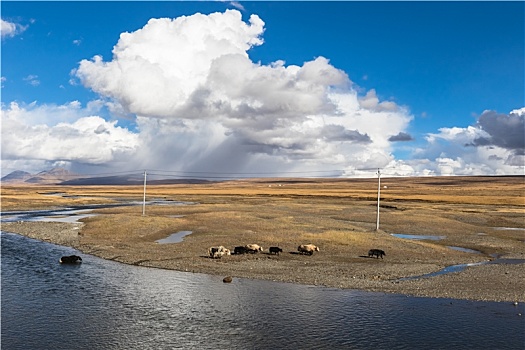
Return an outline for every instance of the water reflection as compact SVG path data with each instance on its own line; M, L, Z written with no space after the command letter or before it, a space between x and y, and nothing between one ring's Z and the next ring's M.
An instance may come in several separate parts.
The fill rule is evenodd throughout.
M55 222L74 223L80 220L85 218L97 216L99 214L91 214L92 209L85 209L83 210L68 210L56 212L51 215L41 216L36 216L29 219L28 221L37 222Z
M163 239L157 240L156 242L160 244L178 243L182 242L184 237L192 233L192 231L179 231L179 232L172 234L169 236Z
M505 227L493 227L494 230L516 230L520 231L524 230L525 232L525 228L521 228Z
M36 210L24 211L19 211L1 212L1 222L34 221L46 221L75 222L83 218L98 214L86 214L95 209L99 209L119 207L143 205L143 202L133 201L128 201L111 204L99 204L75 206L57 209ZM146 202L147 205L170 205L174 206L191 205L196 204L193 202L185 202L170 200L151 200Z
M491 261L486 261L471 263L460 264L448 266L438 271L422 275L414 276L407 277L399 279L400 281L434 277L445 274L450 273L460 272L467 268L467 267L483 265L488 264L513 264L511 265L520 264L525 264L525 259L514 259L498 258Z
M448 266L438 271L422 275L414 276L407 277L399 279L400 281L427 278L435 277L441 275L449 273L460 272L464 270L466 268L472 266L477 266L489 263L484 261L485 262L470 263L460 264Z
M411 349L415 348L448 349L520 349L525 341L523 332L524 320L518 313L525 313L524 305L514 306L508 303L473 302L448 299L416 298L388 294L353 291L235 278L232 284L222 284L222 277L130 266L82 254L83 264L75 267L57 263L61 255L80 254L72 249L34 240L14 234L2 233L2 348L14 350L43 348L48 349L86 348L93 349L264 349L268 348L335 349Z
M401 234L390 234L393 236L399 238L415 240L441 240L446 238L446 236L430 235L421 235Z
M468 253L477 254L481 254L483 253L477 250L462 247L454 246L447 246L448 248L459 251Z

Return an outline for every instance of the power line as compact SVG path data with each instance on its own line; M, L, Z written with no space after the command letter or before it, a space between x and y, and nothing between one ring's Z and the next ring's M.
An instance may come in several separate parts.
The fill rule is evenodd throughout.
M73 174L67 176L86 176L97 177L108 176L127 175L125 174L134 175L138 175L138 176L142 175L142 171L138 170L133 170L129 171L111 172L102 173L98 173L90 174L91 173Z
M158 176L189 178L195 177L204 178L211 178L218 179L231 178L248 175L250 177L267 177L271 175L276 178L287 177L286 175L293 175L300 174L301 176L296 177L321 177L326 178L335 177L339 177L346 173L347 171L343 169L322 170L300 171L285 171L263 172L223 172L201 171L174 171L153 169L148 171L148 174ZM362 171L366 172L373 171L377 171L377 168L360 168L351 170L356 171Z
M149 171L156 172L186 174L206 174L229 175L258 175L277 174L281 174L285 173L289 174L300 173L314 173L343 172L344 170L339 169L331 170L327 170L305 171L283 171L275 172L277 171L271 172L221 172L199 171L179 171L157 170L153 169Z
M205 171L164 170L158 169L148 170L148 175L169 178L189 178L212 179L230 179L247 177L248 178L266 177L281 178L289 177L318 178L344 178L345 174L348 176L357 175L351 172L375 172L379 168L358 168L349 170L342 169L320 170L291 171L255 172L227 172ZM129 170L125 171L116 171L97 173L90 173L74 174L74 173L59 175L57 176L68 178L104 177L133 176L139 178L143 176L145 170ZM393 168L381 168L384 169L395 169ZM403 175L393 174L392 175L401 176ZM388 175L388 173L383 173L383 175ZM32 175L37 177L37 174Z
M148 172L148 175L153 176L158 176L168 178L186 178L209 179L232 179L241 178L250 179L248 178L254 179L266 176L248 176L240 177L235 175L225 176L220 176L198 175L176 175L164 174ZM294 177L305 178L338 178L340 177L334 174L332 175L318 175L316 176L312 175L294 176ZM289 176L271 176L268 178L294 178ZM255 175L257 174L252 174Z
M139 170L134 170L130 171L111 172L101 173L77 173L59 174L54 176L61 177L77 178L80 177L97 177L110 176L127 175L125 174L133 175L135 174L139 176L142 174ZM44 172L41 172L36 174L32 174L32 176L37 176Z

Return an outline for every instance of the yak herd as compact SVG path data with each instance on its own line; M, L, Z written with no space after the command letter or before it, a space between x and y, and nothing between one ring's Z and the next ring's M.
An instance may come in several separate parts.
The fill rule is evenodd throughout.
M249 244L242 246L238 246L233 249L233 252L229 249L221 245L220 246L212 247L208 248L208 256L213 259L217 259L221 258L225 255L230 255L253 254L257 253L264 252L264 248L257 244ZM313 255L313 253L319 251L319 247L315 245L311 244L301 244L297 249L298 254L307 255ZM368 252L368 257L371 258L376 257L376 259L382 258L387 255L384 250L378 249L370 249ZM268 254L278 255L283 252L282 248L276 247L268 247Z
M209 257L215 259L221 258L225 255L232 255L253 254L265 251L264 250L263 247L257 244L248 244L244 246L236 246L232 253L230 249L228 249L223 246L216 246L208 248L207 252ZM299 254L312 256L314 252L319 252L319 248L315 245L311 244L303 244L298 246L297 250ZM371 249L368 253L368 257L374 257L383 259L383 256L386 256L385 251L378 249ZM283 252L282 248L275 246L271 246L268 250L269 254L273 254L278 255Z
M234 255L251 254L259 253L264 251L263 247L257 244L248 244L244 246L235 246L233 253ZM215 259L221 258L225 255L232 255L231 251L223 246L215 246L208 248L207 252L209 257ZM298 254L305 255L313 255L314 252L320 252L319 247L312 244L303 244L298 246L297 250ZM60 258L60 263L65 264L78 264L82 262L82 257L75 255L65 256ZM386 254L383 250L377 249L371 249L368 253L368 257L374 257L383 259ZM283 252L282 248L275 246L271 246L268 250L269 254L278 255Z
M224 246L216 246L208 248L207 252L209 257L215 259L223 257L225 255L232 255L253 254L261 252L265 252L264 251L263 247L257 244L248 244L244 246L236 246L232 253L230 249L225 248ZM312 255L315 251L319 251L318 247L312 244L306 244L304 245L300 245L297 249L300 254ZM283 252L282 248L274 246L270 246L268 250L269 254L278 255Z

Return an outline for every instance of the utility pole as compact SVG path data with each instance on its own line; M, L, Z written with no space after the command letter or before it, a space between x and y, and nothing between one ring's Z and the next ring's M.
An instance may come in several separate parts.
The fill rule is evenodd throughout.
M145 212L146 198L146 182L147 174L145 169L144 174L144 182L143 199L143 206L142 215L145 216Z
M380 206L380 170L379 167L377 172L378 178L378 189L377 206L377 216L376 227L376 231L380 230L379 229L379 224Z

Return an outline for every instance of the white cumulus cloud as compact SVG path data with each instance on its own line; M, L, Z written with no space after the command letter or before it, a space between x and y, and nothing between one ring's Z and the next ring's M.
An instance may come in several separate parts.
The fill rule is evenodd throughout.
M118 126L116 121L109 122L98 116L85 116L86 110L81 109L77 101L66 105L56 106L37 106L33 104L21 107L15 103L11 103L9 107L1 111L2 132L1 145L3 170L25 160L26 166L33 162L40 165L44 161L50 163L61 162L91 164L100 164L125 161L129 155L134 153L138 143L138 136L126 129Z
M247 23L243 21L239 11L229 10L223 13L199 14L171 19L152 19L141 29L131 33L123 33L113 49L113 56L110 62L98 56L82 61L73 73L83 84L129 113L136 114L141 140L152 140L141 145L141 159L177 168L194 169L212 168L209 164L227 164L230 170L245 168L250 164L275 170L292 168L319 169L325 164L344 166L351 162L356 167L385 165L391 158L391 147L388 139L403 132L412 118L407 110L389 101L379 101L373 89L363 98L358 97L346 73L330 64L329 59L319 56L301 65L288 65L278 58L268 66L252 61L249 56L250 48L263 44L264 22L256 15L252 15Z
M413 117L407 108L389 100L381 100L374 89L361 93L345 72L332 65L328 57L317 56L299 65L288 65L277 56L269 65L250 59L250 48L264 44L265 22L253 14L246 23L238 10L228 10L222 13L151 19L141 29L121 34L113 49L113 56L105 59L99 55L81 61L71 77L101 96L84 107L77 100L64 105L12 104L2 108L2 169L17 165L66 162L70 164L99 165L127 170L150 169L236 173L271 173L275 175L336 169L343 175L370 176L370 168L384 168L387 175L473 175L522 173L525 157L523 134L525 109L516 109L507 115L485 110L474 125L464 128L456 127L442 128L426 137L409 159L395 159L395 146L415 141L408 131ZM96 113L103 105L117 118L126 118L130 129L99 117ZM37 77L28 77L28 81L38 81Z
M525 164L525 114L518 112L522 110L515 110L506 115L492 111L484 111L473 126L463 127L441 128L438 133L427 134L427 144L415 153L415 157L419 159L428 159L432 161L422 167L422 163L414 166L416 172L428 170L437 175L523 175ZM408 165L415 161L407 161Z
M19 34L20 34L27 29L27 26L25 26L12 22L2 19L0 19L0 27L1 37L2 39L10 37L13 37Z
M250 18L250 24L244 23L238 11L228 11L224 13L215 13L208 16L200 14L187 17L152 19L141 29L132 33L122 33L118 42L113 49L113 60L105 63L99 55L90 60L82 60L75 73L86 86L96 92L119 101L130 112L137 114L158 117L174 117L177 110L184 106L205 82L214 59L227 55L247 56L246 51L253 46L263 44L259 36L263 31L263 22L255 15Z

